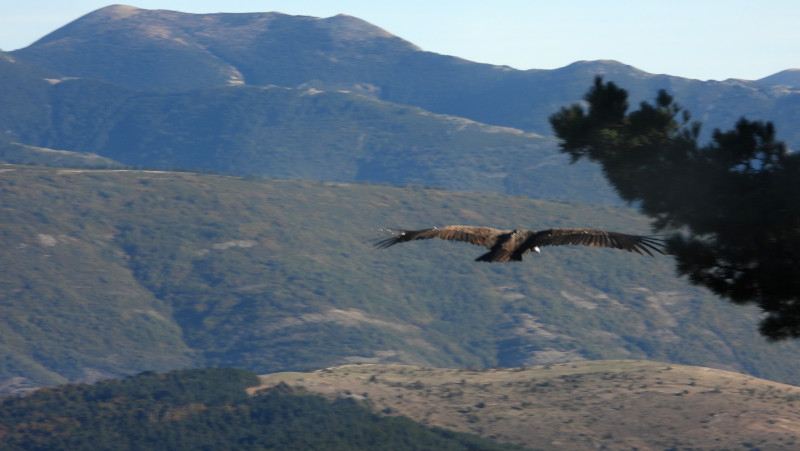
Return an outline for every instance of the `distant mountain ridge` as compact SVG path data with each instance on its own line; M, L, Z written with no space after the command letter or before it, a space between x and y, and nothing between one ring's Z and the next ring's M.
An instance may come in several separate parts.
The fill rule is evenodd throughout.
M194 14L117 5L97 10L49 34L27 48L0 55L0 78L11 88L0 93L0 125L6 140L27 146L95 154L129 166L164 169L179 168L289 178L436 186L450 189L499 192L545 199L608 203L620 202L594 164L571 165L557 150L547 118L558 109L581 99L596 74L614 80L630 92L632 105L666 88L703 123L706 137L714 127L730 128L741 115L775 122L780 137L796 148L800 142L800 91L787 86L744 81L704 82L648 73L614 61L580 61L560 69L522 71L430 53L359 19L342 15L325 19L276 13ZM33 152L4 161L47 162L46 154Z
M476 63L455 57L426 52L404 40L359 19L342 15L324 19L275 13L192 14L160 10L146 10L116 4L91 13L42 38L29 47L12 52L15 56L70 76L93 78L142 90L181 90L232 84L296 86L327 90L348 90L395 103L413 105L435 112L465 117L490 124L514 127L548 136L550 132L547 116L563 106L580 99L595 75L601 74L631 91L633 103L651 98L658 89L667 89L710 130L714 127L730 128L739 116L775 121L781 138L800 145L800 132L795 131L794 122L782 120L800 111L800 93L775 90L765 81L701 81L648 73L614 61L578 62L557 70L515 70L507 67Z

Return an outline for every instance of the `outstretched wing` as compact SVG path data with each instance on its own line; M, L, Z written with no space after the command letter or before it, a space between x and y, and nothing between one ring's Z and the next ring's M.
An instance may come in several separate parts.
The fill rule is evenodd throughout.
M531 250L538 246L581 245L614 248L654 256L653 252L664 254L663 248L664 244L662 240L652 237L589 229L550 229L531 233L517 251L524 253Z
M448 226L438 227L419 230L400 230L390 229L394 236L376 241L375 246L379 248L386 248L396 244L409 241L436 238L455 241L461 241L490 248L496 243L497 237L507 232L492 228L486 227L452 225Z

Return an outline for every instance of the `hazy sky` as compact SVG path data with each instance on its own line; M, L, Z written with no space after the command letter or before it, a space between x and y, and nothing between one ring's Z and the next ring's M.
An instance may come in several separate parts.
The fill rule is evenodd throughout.
M581 60L613 59L651 73L662 73L690 78L723 80L729 78L758 79L786 69L800 67L800 0L603 0L491 0L396 0L391 2L372 0L133 0L124 4L149 9L164 9L195 13L276 11L290 14L323 17L344 13L366 20L428 51L461 57L476 62L506 65L519 69L554 69ZM0 15L0 49L7 51L23 47L83 15L113 3L93 0L29 0L4 2Z

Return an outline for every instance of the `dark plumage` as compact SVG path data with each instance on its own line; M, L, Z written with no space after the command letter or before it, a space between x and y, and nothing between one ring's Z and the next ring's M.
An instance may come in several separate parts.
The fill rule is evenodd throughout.
M523 255L531 251L539 253L542 246L577 245L607 247L654 256L653 252L663 254L663 242L657 238L588 229L551 229L539 231L519 230L501 230L487 227L451 225L419 230L391 230L394 236L376 241L375 246L379 248L386 248L399 243L415 240L438 238L446 240L461 241L486 247L490 251L478 257L475 261L496 262L521 261Z

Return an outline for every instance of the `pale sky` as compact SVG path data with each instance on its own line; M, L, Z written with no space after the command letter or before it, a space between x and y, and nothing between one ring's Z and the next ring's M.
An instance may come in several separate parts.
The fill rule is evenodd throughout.
M556 69L580 60L613 59L653 74L666 74L689 78L723 80L729 78L758 79L789 68L800 68L800 0L603 0L441 0L396 0L391 2L371 0L132 0L123 4L149 9L163 9L195 13L276 11L288 14L327 17L342 13L361 18L428 51L455 56L477 62L511 66L517 69ZM8 0L0 10L0 50L9 51L24 47L85 14L113 3L93 0Z

